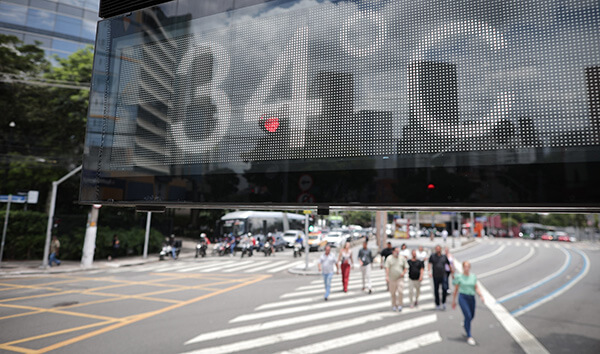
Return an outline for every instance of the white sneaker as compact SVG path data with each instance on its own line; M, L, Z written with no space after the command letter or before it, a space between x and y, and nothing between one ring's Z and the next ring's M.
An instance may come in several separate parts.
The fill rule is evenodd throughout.
M393 312L397 311L398 308L395 306L393 306L392 309L392 311L395 311Z
M472 346L475 346L476 344L476 343L473 337L469 337L467 340L467 343Z
M402 306L400 306L397 308L398 312L401 312L402 310Z

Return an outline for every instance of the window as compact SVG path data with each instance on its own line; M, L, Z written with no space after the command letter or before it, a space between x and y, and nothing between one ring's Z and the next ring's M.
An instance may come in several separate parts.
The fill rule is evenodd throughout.
M81 32L81 28L82 20L76 18L60 15L56 15L56 22L55 31L59 33L71 35L79 36Z
M15 5L3 3L0 3L0 22L3 22L20 25L25 25L25 19L27 8L22 6Z
M75 42L56 39L54 39L52 45L52 49L54 49L58 51L61 51L71 53L77 51L81 46L80 44Z
M27 25L31 27L51 31L54 29L54 25L56 20L56 14L47 11L41 10L31 9L31 7L28 11L27 20Z
M81 37L86 39L95 40L96 28L96 21L83 20L82 22L81 29Z

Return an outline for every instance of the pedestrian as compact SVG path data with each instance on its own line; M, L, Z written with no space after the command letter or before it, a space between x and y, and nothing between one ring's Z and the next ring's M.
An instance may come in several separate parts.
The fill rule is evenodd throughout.
M443 237L443 242L445 243L447 239L448 235L448 231L444 228L441 233L442 239Z
M338 262L340 265L342 276L343 291L346 292L348 291L348 286L350 271L353 266L353 260L350 242L346 242L343 248L340 252L338 256Z
M382 250L381 253L380 252L382 258L380 268L383 269L384 267L385 262L389 256L393 253L393 250L391 242L387 242L387 247Z
M433 279L434 285L434 292L436 307L439 310L445 310L446 308L447 284L445 266L445 264L449 264L451 268L452 266L449 262L445 255L442 254L442 249L440 245L435 246L435 253L432 254L429 259L428 270L430 275ZM440 285L442 288L442 292L441 303L439 292Z
M392 255L387 258L385 262L386 278L391 296L392 307L392 311L402 311L403 299L403 280L408 267L407 260L401 256L398 247L394 247Z
M466 332L467 338L467 343L474 346L476 343L471 332L471 323L475 314L475 294L479 295L480 299L484 304L484 298L477 284L477 279L475 275L470 273L470 269L471 267L470 262L466 261L463 264L463 273L455 276L453 283L455 286L455 290L453 295L452 308L456 309L456 298L458 293L458 301L464 316L464 322L463 326Z
M405 243L404 242L401 246L400 255L404 257L404 258L408 260L409 259L411 255L410 251Z
M324 300L327 301L330 293L332 277L333 277L334 265L337 273L337 265L336 258L331 252L331 248L328 244L325 248L325 252L320 256L318 266L318 270L322 273L324 281L325 289L325 293Z
M381 257L382 259L380 264L380 268L383 269L385 264L385 262L389 256L393 253L393 250L391 242L387 242L387 247L382 250L381 253ZM386 290L389 290L389 283L386 282Z
M372 292L372 288L370 275L373 259L372 255L371 250L368 249L368 242L364 240L363 244L363 248L359 250L358 255L358 259L360 263L361 267L362 279L362 291L365 291L367 288L370 295Z
M52 235L52 240L50 246L50 254L48 263L51 268L55 262L57 266L60 266L61 262L58 258L60 246L60 243L56 235Z
M453 279L454 278L453 273L453 268L449 266L454 264L453 262L454 260L452 255L450 252L449 247L445 246L447 247L444 247L444 253L449 262L449 264L445 264L446 277L445 281L446 281L447 294L449 295L451 292L450 288L448 284L451 274Z
M417 259L419 259L421 261L425 262L427 258L427 251L425 251L423 246L421 244L418 248L417 255Z
M409 275L409 299L412 308L418 306L418 301L420 294L420 288L423 277L424 269L424 261L417 259L417 250L412 250L412 257L407 261L409 269L408 271ZM413 303L413 295L416 291L416 295Z
M108 256L108 260L110 261L113 259L117 258L118 251L120 247L120 242L118 238L118 235L114 234L113 237L111 249L111 255Z

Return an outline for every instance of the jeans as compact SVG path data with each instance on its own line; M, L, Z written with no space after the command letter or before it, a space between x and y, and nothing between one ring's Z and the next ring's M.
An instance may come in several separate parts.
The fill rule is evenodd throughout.
M325 298L326 300L329 296L331 288L331 284L333 275L333 273L323 273L323 276L325 288Z
M464 317L464 327L468 337L471 337L471 321L473 320L475 313L475 297L472 295L467 295L460 293L459 296L459 304L463 313Z
M448 287L447 277L444 276L443 278L433 278L434 286L434 290L435 300L436 306L440 306L440 299L439 292L440 284L442 287L442 295L441 304L445 304L446 300L447 293Z
M52 252L49 257L49 262L48 262L50 267L52 267L52 264L55 263L60 266L61 262L56 256L55 252Z

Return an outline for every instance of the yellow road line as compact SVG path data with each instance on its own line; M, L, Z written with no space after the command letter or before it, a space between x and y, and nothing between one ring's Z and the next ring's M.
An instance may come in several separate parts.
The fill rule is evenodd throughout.
M35 351L35 353L43 353L60 348L105 333L122 327L172 310L215 296L261 281L272 276L269 275L257 276L257 277L224 289L207 294L176 304L164 308L159 310L149 312L133 317L126 321L113 324L104 328L75 337Z
M14 351L14 352L25 353L29 354L30 353L35 353L35 350L20 347L4 345L0 345L0 349Z
M61 295L68 294L79 293L82 291L72 290L71 291L55 292L57 293L40 294L36 295L26 296L14 298L9 298L0 300L0 303L3 303L11 301L24 300L36 298L47 297Z
M28 285L16 284L4 283L0 283L0 286L5 286L10 287L13 289L36 289L45 290L60 291L63 289L49 287L41 286Z
M102 322L99 322L81 326L66 329L48 333L30 337L17 340L0 344L0 348L4 348L6 346L27 342L59 335L66 334L77 331L97 327L114 323L114 321L106 321Z

